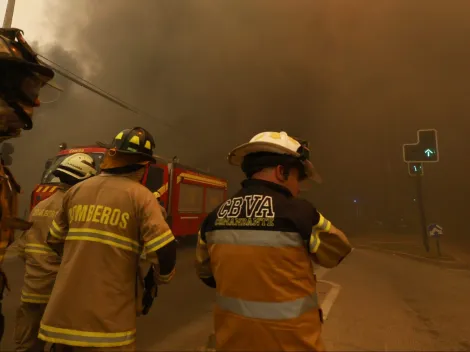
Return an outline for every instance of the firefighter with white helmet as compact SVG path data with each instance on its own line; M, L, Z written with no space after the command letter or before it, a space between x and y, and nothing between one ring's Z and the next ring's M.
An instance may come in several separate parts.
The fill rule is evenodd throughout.
M308 179L321 181L309 158L308 143L289 136L286 132L263 132L253 137L249 142L234 149L228 156L229 163L241 167L247 178L242 184L242 189L212 212L203 222L199 235L197 249L197 274L205 284L217 290L214 320L216 350L259 351L319 351L325 349L321 340L321 329L322 317L316 292L316 283L312 262L330 268L337 266L352 250L346 236L334 226L307 201L296 197L300 191L300 183Z
M175 274L176 252L175 239L165 220L152 192L140 183L150 163L156 162L153 153L156 144L149 132L142 128L137 127L119 132L108 149L101 165L102 173L71 188L64 197L63 206L55 218L49 231L47 243L62 255L62 261L51 296L40 325L39 338L68 350L135 350L136 326L136 317L148 302L138 302L143 297L135 291L139 283L139 261L142 254L153 265L154 281L159 284L169 283ZM151 294L156 295L156 290L153 286Z
M53 172L54 176L60 179L60 183L55 193L48 198L40 202L32 209L29 221L33 223L32 227L23 233L17 242L19 256L25 261L25 269L24 284L22 289L20 306L17 311L15 332L16 352L43 351L46 343L37 337L41 320L52 290L60 264L60 258L45 242L53 219L62 206L62 201L67 189L80 182L97 174L93 158L87 154L77 153L66 157Z

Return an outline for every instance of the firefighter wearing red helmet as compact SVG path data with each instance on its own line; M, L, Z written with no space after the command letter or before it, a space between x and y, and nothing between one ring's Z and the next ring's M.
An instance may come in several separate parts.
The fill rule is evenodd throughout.
M176 250L175 239L164 218L154 195L140 182L149 163L154 162L153 152L155 145L152 135L142 128L138 127L119 132L110 145L101 165L102 173L71 188L64 197L63 206L53 222L49 232L47 243L62 254L62 261L52 293L40 326L39 339L56 344L58 348L100 350L109 348L115 350L135 350L136 325L136 307L140 305L136 292L140 258L142 254L153 265L154 281L160 284L168 284L175 274Z
M291 137L284 132L264 132L255 136L248 142L234 149L228 156L229 163L241 167L247 178L242 184L242 189L208 215L201 227L197 247L197 274L205 284L216 289L216 302L214 314L215 343L216 350L259 351L320 351L324 349L321 337L322 318L316 291L316 284L312 261L322 266L330 268L338 265L352 250L346 236L321 214L308 201L298 198L301 182L308 179L320 179L309 159L308 143Z
M45 243L50 226L54 217L61 208L66 189L97 174L93 157L82 153L77 153L66 157L52 173L60 179L60 184L54 194L48 198L40 202L32 209L29 221L33 224L31 228L23 233L17 241L18 255L25 261L25 273L20 306L17 311L15 332L16 352L36 351L43 351L46 343L37 337L41 319L49 299L60 264L60 257Z

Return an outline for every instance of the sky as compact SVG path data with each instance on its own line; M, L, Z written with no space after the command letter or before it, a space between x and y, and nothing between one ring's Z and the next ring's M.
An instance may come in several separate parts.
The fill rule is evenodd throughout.
M405 219L410 222L417 222L416 189L402 159L402 143L416 143L416 129L438 128L441 162L425 166L423 184L428 220L440 223L456 236L466 224L470 186L467 179L470 144L466 134L470 127L468 93L470 49L468 45L470 1L462 0L444 1L374 0L287 1L282 0L170 1L140 0L17 0L13 25L25 30L25 36L42 54L147 112L151 117L136 116L58 77L56 81L66 89L58 98L55 92L45 91L43 101L55 101L42 106L34 118L35 128L16 141L14 170L24 188L23 204L28 203L28 194L39 178L46 159L55 154L60 143L83 144L109 139L120 129L137 125L147 128L155 135L158 154L168 157L178 156L183 163L210 170L229 179L231 192L236 190L243 174L226 164L225 158L229 150L263 130L283 130L311 141L312 159L325 182L305 195L335 223L348 227L356 215L357 206L364 221Z

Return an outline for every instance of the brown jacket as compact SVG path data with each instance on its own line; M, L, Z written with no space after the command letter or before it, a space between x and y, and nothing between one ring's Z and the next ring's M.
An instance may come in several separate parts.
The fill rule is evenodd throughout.
M129 177L102 174L80 183L70 189L64 197L63 206L51 226L47 242L59 250L63 247L62 262L50 300L41 323L39 338L52 343L57 342L67 345L89 347L111 347L129 345L135 341L136 325L136 279L141 252L145 253L146 259L155 264L156 282L169 282L173 276L174 268L168 275L161 275L158 263L158 252L173 241L174 237L165 221L152 193L146 188Z
M53 220L62 206L62 201L65 193L62 188L56 191L53 195L37 204L31 212L29 221L33 223L32 227L23 233L21 237L17 240L18 250L18 254L25 262L25 275L21 298L22 302L35 303L47 303L50 297L55 280L60 264L60 258L57 253L52 250L46 242L48 232Z

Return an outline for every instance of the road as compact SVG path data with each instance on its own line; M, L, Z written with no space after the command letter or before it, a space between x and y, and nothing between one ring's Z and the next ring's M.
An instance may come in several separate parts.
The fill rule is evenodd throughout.
M324 326L324 340L328 349L334 351L461 351L470 350L470 325L467 320L470 315L470 272L466 266L447 263L437 263L425 258L420 259L415 255L411 256L375 249L357 249L337 268L330 270L319 268L317 274L321 281L319 285L320 301L328 316ZM193 270L194 248L182 248L178 254L177 273L173 282L160 290L160 295L149 315L138 319L138 351L194 351L203 346L212 330L211 313L214 296L213 291L199 282ZM8 323L1 351L13 350L13 328L15 311L18 305L23 271L21 263L13 258L6 261L5 268L11 280L12 292L5 298L4 305L6 318Z

